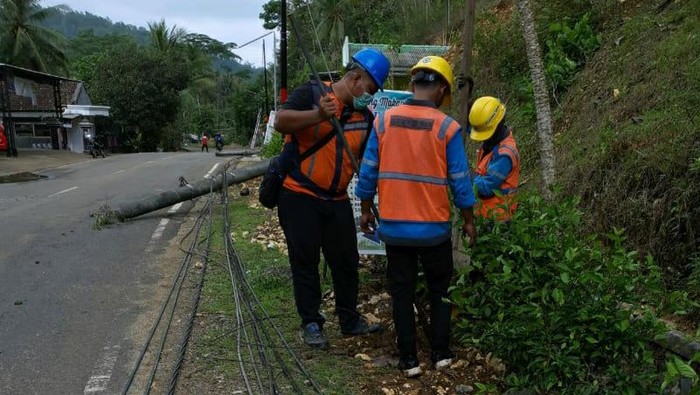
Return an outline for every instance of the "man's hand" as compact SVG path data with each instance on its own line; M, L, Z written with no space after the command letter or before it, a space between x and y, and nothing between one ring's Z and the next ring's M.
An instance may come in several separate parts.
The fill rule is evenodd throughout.
M465 222L462 226L462 231L464 236L469 236L469 246L471 247L475 245L477 237L477 233L476 228L474 224L470 222L469 223Z
M325 120L329 119L336 114L338 108L335 101L329 97L331 96L326 95L320 99L320 105L318 111L322 119Z
M363 232L368 233L372 233L376 229L375 216L370 212L366 213L363 213L360 218L360 227Z
M462 228L463 236L469 236L470 240L469 241L469 245L470 247L475 245L477 237L477 232L474 224L474 220L473 211L471 207L470 208L462 209L460 212L464 221Z

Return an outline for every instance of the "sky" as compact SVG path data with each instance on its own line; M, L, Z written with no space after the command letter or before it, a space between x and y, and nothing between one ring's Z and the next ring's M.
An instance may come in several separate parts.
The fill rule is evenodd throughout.
M168 26L176 25L185 28L188 32L205 34L224 43L233 42L239 46L264 34L269 32L262 27L263 21L258 17L266 0L120 0L114 1L96 0L44 0L41 5L48 6L64 4L77 11L86 11L92 14L108 18L113 21L147 28L149 21L165 20ZM242 48L233 51L245 61L259 67L263 65L262 40L259 40ZM264 38L265 42L267 63L273 62L273 34Z

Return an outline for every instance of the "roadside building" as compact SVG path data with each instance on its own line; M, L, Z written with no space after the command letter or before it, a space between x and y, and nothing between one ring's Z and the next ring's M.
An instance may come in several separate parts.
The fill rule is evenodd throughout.
M36 150L42 149L67 150L80 153L84 151L89 144L89 138L95 134L94 116L109 116L109 107L93 105L83 82L67 78L0 63L0 116L2 116L8 148L7 156L17 156L18 151L31 149Z

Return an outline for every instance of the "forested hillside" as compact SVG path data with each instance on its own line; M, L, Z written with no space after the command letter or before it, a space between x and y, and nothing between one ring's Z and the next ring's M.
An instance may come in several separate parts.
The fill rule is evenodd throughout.
M118 21L114 22L109 18L96 15L86 11L82 12L73 10L69 7L64 7L59 12L51 13L43 23L44 26L62 33L66 38L71 39L79 35L81 31L92 31L94 35L98 36L115 35L125 35L133 37L138 43L143 45L148 43L149 37L148 29L127 24Z
M133 38L140 45L147 45L150 40L150 34L147 28L127 24L118 21L114 22L108 18L92 14L86 11L82 12L73 10L69 7L61 7L55 12L50 13L42 23L45 27L59 32L70 40L81 39L80 44L72 46L75 51L82 51L88 42L103 37L125 36ZM217 69L230 71L235 73L240 71L247 70L257 75L261 70L242 63L236 59L219 59L214 62Z

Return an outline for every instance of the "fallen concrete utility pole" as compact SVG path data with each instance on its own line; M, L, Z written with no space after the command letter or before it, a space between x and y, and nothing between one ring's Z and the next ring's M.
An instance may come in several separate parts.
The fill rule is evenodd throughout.
M258 150L250 149L233 149L231 150L227 150L215 153L215 156L219 157L230 156L248 156L258 154L259 152Z
M191 184L174 189L170 191L166 191L156 195L146 196L134 201L122 204L114 213L118 220L123 221L132 218L201 196L208 194L212 190L221 190L224 177L221 173L210 179L203 179ZM247 167L237 169L226 173L226 187L261 176L264 174L269 164L269 159L267 159Z

